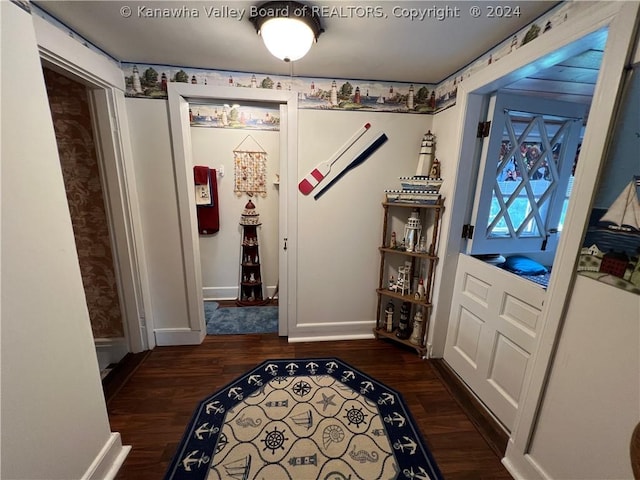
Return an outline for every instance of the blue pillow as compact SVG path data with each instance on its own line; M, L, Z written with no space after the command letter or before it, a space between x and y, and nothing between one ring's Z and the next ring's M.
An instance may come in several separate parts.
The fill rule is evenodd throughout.
M513 255L506 258L506 260L503 264L499 265L500 267L517 274L532 275L541 275L548 272L547 268L541 264L523 255Z

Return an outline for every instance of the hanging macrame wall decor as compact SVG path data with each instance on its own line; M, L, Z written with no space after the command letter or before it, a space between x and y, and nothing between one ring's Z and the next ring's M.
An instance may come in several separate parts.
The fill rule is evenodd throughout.
M234 169L235 175L234 192L239 196L245 193L251 195L258 194L265 198L267 193L266 186L266 169L267 153L250 134L234 149Z

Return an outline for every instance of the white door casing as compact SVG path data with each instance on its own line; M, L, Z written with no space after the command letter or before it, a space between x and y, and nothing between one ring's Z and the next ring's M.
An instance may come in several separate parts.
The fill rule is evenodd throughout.
M103 188L108 215L118 291L128 350L135 353L155 347L152 312L138 197L124 98L124 80L121 69L111 60L88 49L39 16L32 16L42 63L48 67L85 84L90 92L89 99L96 142L96 151L103 181Z
M590 212L590 204L599 173L599 166L608 141L613 116L618 100L616 93L620 87L623 71L632 50L638 16L639 2L594 2L584 13L575 17L565 29L552 30L510 55L510 62L498 62L474 75L460 85L457 98L461 134L455 148L459 166L468 158L475 158L476 142L474 136L478 121L482 119L482 97L526 76L534 68L545 68L583 51L583 45L609 31L605 50L590 112L590 121L585 133L580 156L591 160L588 165L584 162L578 165L572 200L569 204L566 217L566 226L582 225ZM567 297L570 293L577 251L581 245L583 233L581 228L568 228L563 234L558 246L554 272L542 310L540 339L533 354L531 372L526 378L519 409L503 463L515 478L547 478L529 452L530 441L535 432L538 409L544 394L544 387L552 362ZM450 223L443 236L444 251L442 269L442 283L437 301L439 305L434 331L442 342L434 345L435 354L442 351L450 312L454 306L451 300L459 252L464 248L460 233L466 217L465 212L471 202L470 188L473 175L468 169L459 167L449 210Z
M206 101L255 101L279 104L281 110L280 153L279 224L280 245L279 252L279 335L286 335L291 324L296 318L296 303L289 300L295 298L297 264L295 255L297 238L296 227L297 204L295 195L288 195L289 191L295 191L297 183L297 114L298 102L297 93L286 91L209 86L178 83L168 83L168 97L173 156L178 202L178 209L184 269L183 274L188 313L187 327L156 332L157 344L200 344L206 335L206 327L203 308L202 281L196 211L192 201L195 194L192 179L192 159L189 116L189 100Z

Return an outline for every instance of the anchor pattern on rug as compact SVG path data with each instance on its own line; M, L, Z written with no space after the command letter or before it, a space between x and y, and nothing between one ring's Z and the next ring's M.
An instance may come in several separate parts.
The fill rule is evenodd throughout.
M442 477L399 393L338 359L270 360L262 363L200 403L165 477L172 480L190 479L199 480L291 478L312 478L328 480L363 480L373 478L435 480Z

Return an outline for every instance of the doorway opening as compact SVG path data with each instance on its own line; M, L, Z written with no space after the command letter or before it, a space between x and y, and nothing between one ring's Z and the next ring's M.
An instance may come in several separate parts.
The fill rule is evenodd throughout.
M278 291L278 332L282 337L287 335L290 322L295 321L295 301L290 305L287 298L295 298L297 261L295 254L297 236L296 227L296 198L294 194L297 177L296 163L297 153L297 93L288 91L276 91L226 87L211 87L204 85L170 83L168 87L169 110L182 242L182 255L184 263L184 283L187 296L188 322L189 328L180 334L184 343L201 343L207 334L204 310L203 274L201 258L201 240L199 235L197 214L194 202L196 191L194 184L194 142L189 112L191 104L200 104L213 102L267 104L279 110L280 118L280 128L277 140L279 155L279 185L273 187L278 188L277 205L277 219L271 227L277 230L277 240L272 249L271 261L275 261L277 276L275 285ZM239 295L238 288L241 277L238 272L241 263L239 255L228 258L235 266L226 270L238 276L234 282L232 297ZM239 222L239 211L237 216L224 220L230 225ZM231 150L239 150L233 140L229 145ZM278 181L272 176L266 183ZM244 209L247 196L240 206ZM232 175L225 169L225 177ZM219 164L219 160L213 160L213 165ZM236 241L239 249L240 241L237 236Z
M548 287L553 278L560 236L566 233L565 222L568 205L574 193L573 182L583 138L608 35L608 28L603 28L574 43L572 54L543 68L530 66L532 72L515 81L496 80L496 86L476 95L475 113L483 126L490 122L488 137L468 141L477 144L472 176L478 179L466 206L467 233L458 255L444 356L444 360L484 405L487 410L508 433L513 431L525 388L525 381L533 367L533 359L542 331L544 306Z
M210 99L205 104L201 101L189 103L190 132L199 239L200 261L206 330L209 335L225 334L278 333L279 239L284 236L279 233L280 173L280 110L277 104Z
M88 90L86 86L44 66L43 71L53 122L67 197L87 306L97 354L99 367L103 376L129 352L125 331L112 243L112 227L105 202L104 187L104 175L101 170L97 153Z

